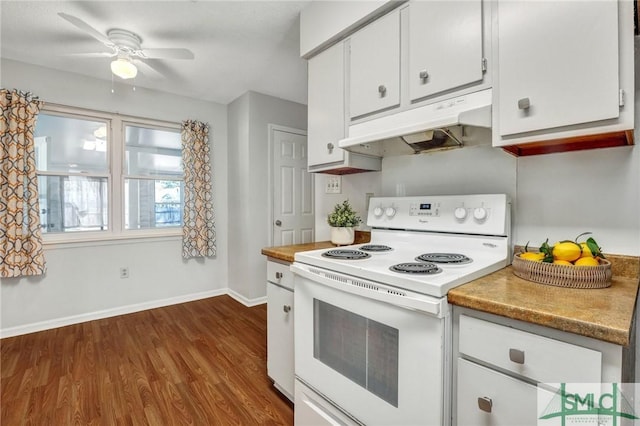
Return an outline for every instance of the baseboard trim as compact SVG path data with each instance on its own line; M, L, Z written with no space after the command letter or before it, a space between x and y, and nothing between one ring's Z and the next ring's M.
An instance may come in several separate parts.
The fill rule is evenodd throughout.
M239 298L239 295L231 295L227 288L191 294L125 306L83 314L45 321L4 329L0 329L0 338L6 338L71 325L89 321L107 318L119 315L127 314L182 303L228 294L235 299L248 306L253 306L244 302L245 298Z
M248 307L251 307L266 303L267 301L266 296L260 297L261 298L249 299L231 289L227 289L228 295L239 302Z

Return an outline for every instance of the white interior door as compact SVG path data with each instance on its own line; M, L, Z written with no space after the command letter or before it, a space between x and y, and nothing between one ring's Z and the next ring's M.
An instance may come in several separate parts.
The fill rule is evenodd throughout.
M305 134L273 129L272 134L272 173L273 191L272 198L273 202L272 229L272 245L275 246L305 243L314 241L314 192L313 175L307 171L307 139Z

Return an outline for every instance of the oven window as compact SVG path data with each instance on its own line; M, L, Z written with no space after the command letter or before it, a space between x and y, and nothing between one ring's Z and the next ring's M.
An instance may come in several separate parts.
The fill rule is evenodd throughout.
M398 363L399 333L397 329L356 314L319 300L314 299L314 357L337 372L356 383L395 407L398 407Z

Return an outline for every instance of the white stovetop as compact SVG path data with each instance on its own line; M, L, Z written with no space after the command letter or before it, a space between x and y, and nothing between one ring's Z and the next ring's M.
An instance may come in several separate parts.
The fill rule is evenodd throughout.
M383 244L394 248L392 252L372 253L368 259L354 260L340 260L323 257L321 254L331 249L324 249L295 253L295 261L349 275L436 297L444 297L450 289L505 267L509 262L508 239L503 237L479 236L468 236L422 233L410 233L401 231L379 230L372 233L372 240L369 244ZM433 275L420 275L399 273L389 270L389 267L399 263L416 262L415 258L423 253L457 253L473 258L471 263L459 265L449 265L437 264L443 271ZM339 247L343 249L357 249L366 244Z

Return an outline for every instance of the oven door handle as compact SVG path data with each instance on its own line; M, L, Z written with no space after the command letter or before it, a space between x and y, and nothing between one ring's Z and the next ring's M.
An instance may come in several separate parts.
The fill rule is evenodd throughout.
M345 275L337 275L328 271L326 276L321 268L313 267L314 270L321 273L316 273L311 271L308 265L294 263L289 267L293 273L309 280L332 288L341 291L387 303L393 305L426 313L439 317L444 316L448 310L442 305L446 305L446 298L434 298L429 296L417 295L415 297L400 289L395 289L381 285L377 283ZM340 277L340 280L333 279L327 276Z

